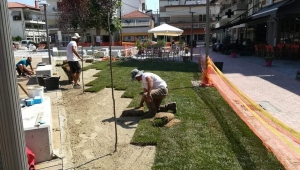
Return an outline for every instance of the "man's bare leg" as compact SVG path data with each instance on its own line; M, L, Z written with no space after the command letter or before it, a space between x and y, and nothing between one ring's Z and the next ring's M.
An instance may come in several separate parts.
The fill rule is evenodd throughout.
M75 85L78 84L78 80L80 76L80 73L75 73L74 76L74 83Z
M22 74L23 72L24 74L24 66L21 64L19 64L18 67Z
M74 73L70 74L72 75L72 78L75 86L75 74L77 73L72 74Z

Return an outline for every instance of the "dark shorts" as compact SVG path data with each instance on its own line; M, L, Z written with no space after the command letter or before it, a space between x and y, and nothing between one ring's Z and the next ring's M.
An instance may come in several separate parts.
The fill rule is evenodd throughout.
M68 61L68 64L70 68L70 70L73 74L76 73L80 73L81 71L81 67L78 61Z
M19 68L18 66L16 69L16 70L18 73L18 75L21 75L22 73L20 69ZM25 74L26 72L27 74L29 73L25 70L23 70Z
M18 73L18 75L21 75L21 70L17 67L16 69Z

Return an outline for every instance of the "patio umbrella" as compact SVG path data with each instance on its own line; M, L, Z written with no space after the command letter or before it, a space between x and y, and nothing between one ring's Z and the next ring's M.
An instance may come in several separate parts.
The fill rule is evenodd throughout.
M180 29L167 24L163 24L161 25L156 27L149 30L148 29L148 33L153 33L155 37L155 39L158 35L169 36L180 36L183 32L184 31Z

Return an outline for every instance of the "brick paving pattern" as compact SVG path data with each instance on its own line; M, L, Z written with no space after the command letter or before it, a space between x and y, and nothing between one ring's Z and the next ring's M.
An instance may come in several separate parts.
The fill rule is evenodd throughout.
M230 55L225 55L211 51L210 52L210 56L214 62L224 62L223 67L223 73L230 81L255 102L265 108L268 112L288 126L299 132L300 132L300 81L295 79L296 71L300 70L300 61L290 60L277 60L273 61L272 67L265 67L265 62L263 58L251 56L239 56L236 58L231 58ZM199 48L194 49L196 56L205 53L205 48Z

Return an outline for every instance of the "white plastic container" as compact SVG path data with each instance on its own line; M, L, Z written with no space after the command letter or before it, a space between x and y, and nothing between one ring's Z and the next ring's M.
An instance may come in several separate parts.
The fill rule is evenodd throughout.
M30 98L33 98L39 96L42 98L44 97L44 87L38 86L31 86L27 88L28 94Z

